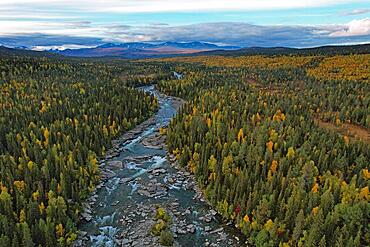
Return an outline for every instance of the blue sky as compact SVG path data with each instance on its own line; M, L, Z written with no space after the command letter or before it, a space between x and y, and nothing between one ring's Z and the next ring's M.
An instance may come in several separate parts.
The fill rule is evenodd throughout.
M341 44L364 43L370 42L370 1L323 0L202 0L81 0L0 0L0 44L8 46L26 46L38 49L46 49L52 47L76 48L93 46L108 42L124 42L141 41L150 42L173 41L201 41L242 46L280 46L301 47L316 46L328 44Z

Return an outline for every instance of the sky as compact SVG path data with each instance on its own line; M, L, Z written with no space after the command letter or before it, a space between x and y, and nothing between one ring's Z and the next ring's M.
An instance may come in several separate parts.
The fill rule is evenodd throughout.
M114 43L133 42L158 42L173 41L182 42L199 41L227 45L234 45L242 47L260 46L265 47L281 46L292 47L309 47L325 45L370 43L370 0L359 0L355 1L341 0L0 0L0 45L15 47L25 46L37 50L56 48L61 49L91 47L110 42Z

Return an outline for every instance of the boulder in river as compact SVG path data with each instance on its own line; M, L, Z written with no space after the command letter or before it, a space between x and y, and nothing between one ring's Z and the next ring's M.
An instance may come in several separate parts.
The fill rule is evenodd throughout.
M150 194L151 193L145 190L140 190L142 189L138 190L138 193L141 195L148 197L152 197L152 195Z
M205 229L203 229L207 232L211 231L211 227L209 226L205 226Z
M117 201L111 203L111 206L115 206L119 204L120 201L117 200Z
M114 160L116 161L112 161L108 162L108 166L114 168L121 169L123 168L123 164L122 161Z
M120 181L121 184L127 183L135 179L133 177L129 177L127 178L121 178Z
M213 234L218 233L223 231L223 227L219 228L210 232L210 234Z
M157 176L161 174L163 174L167 172L166 169L160 168L155 169L150 171L153 175Z
M211 209L210 212L211 215L213 216L217 215L217 212L215 210Z
M155 149L161 149L165 147L165 136L158 133L155 134L150 136L142 140L142 145L148 148Z
M88 222L89 222L93 219L92 218L91 214L85 212L81 214L82 218Z
M188 225L187 225L186 229L187 227L187 232L191 233L195 233L196 229L194 225L192 224Z
M101 170L101 179L105 180L108 179L109 179L115 176L116 174L112 171L108 169L105 169Z

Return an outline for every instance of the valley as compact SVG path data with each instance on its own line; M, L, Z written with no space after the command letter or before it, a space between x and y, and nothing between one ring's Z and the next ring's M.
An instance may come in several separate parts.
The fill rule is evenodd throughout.
M366 246L369 241L369 179L370 149L368 144L370 91L370 54L335 55L322 53L306 55L288 55L198 56L131 60L70 58L55 56L35 56L28 52L21 54L10 49L0 59L0 189L0 246L254 246Z
M118 139L115 146L114 156L108 154L109 159L101 160L101 166L104 174L107 174L103 180L103 184L98 185L97 193L88 200L92 206L93 215L87 215L89 222L81 226L83 238L80 245L84 245L93 246L160 246L160 237L151 235L151 228L156 223L153 219L157 207L163 208L170 214L172 222L170 228L172 233L175 237L175 246L242 246L239 240L242 236L234 231L232 226L226 225L216 216L216 212L207 205L192 175L181 167L176 167L174 159L166 156L166 151L159 146L163 144L163 140L150 148L144 142L158 133L159 128L167 126L176 111L181 101L176 102L173 98L158 94L152 86L146 89L158 96L159 110L155 116ZM86 205L85 210L91 206ZM130 138L124 138L128 134Z

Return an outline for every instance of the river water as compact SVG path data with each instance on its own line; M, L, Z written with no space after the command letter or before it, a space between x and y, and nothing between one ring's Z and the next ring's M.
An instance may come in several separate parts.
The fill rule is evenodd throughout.
M170 229L175 232L175 246L243 246L238 239L243 238L234 227L221 223L218 216L212 211L208 205L197 197L195 191L191 188L194 183L188 173L177 169L170 165L166 158L166 150L162 147L148 147L143 145L142 141L156 133L159 127L168 125L171 119L176 113L176 99L158 94L152 85L142 89L157 96L159 104L159 109L151 123L129 140L119 144L119 155L103 162L107 164L112 161L121 161L124 166L108 168L112 174L97 191L93 202L90 201L92 219L88 222L84 221L79 228L84 234L83 246L157 246L158 238L153 237L149 232L150 226L153 222L153 214L156 205L161 205L172 215L174 224Z

